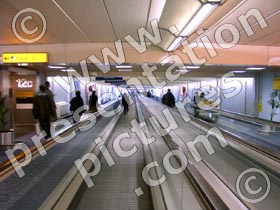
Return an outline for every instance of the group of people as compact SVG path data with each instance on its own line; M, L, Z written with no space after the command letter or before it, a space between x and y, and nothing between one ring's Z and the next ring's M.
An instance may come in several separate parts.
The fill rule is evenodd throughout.
M39 86L39 91L34 97L33 104L33 108L32 110L34 118L39 122L40 130L44 130L46 134L45 137L46 139L51 137L50 127L52 122L57 121L56 105L54 99L54 95L50 89L50 84L48 81ZM80 91L75 91L75 97L72 98L70 102L70 110L73 114L73 122L75 123L80 120L81 115L86 111L84 108L84 102ZM89 107L88 112L91 113L97 112L98 95L96 95L96 91L92 91L89 100ZM127 114L129 110L128 98L126 94L122 94L122 100L121 100L124 110L124 114ZM75 113L78 111L80 113Z
M39 87L39 92L34 96L33 103L33 108L32 110L34 118L38 121L41 130L45 131L45 138L47 139L52 136L51 135L50 129L51 123L57 120L57 114L56 110L57 108L54 99L54 95L50 89L50 83L46 80L45 84L41 84ZM80 91L76 91L75 95L76 96L71 99L70 104L70 111L74 113L80 108L83 107L84 104ZM90 96L89 103L89 113L93 113L97 111L97 104L98 98L95 91L92 91L92 95ZM73 116L73 122L75 123L80 120L79 119L82 114L85 110L82 108L78 115Z

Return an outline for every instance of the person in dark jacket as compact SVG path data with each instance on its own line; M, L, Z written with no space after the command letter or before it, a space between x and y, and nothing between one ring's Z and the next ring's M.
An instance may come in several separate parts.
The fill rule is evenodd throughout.
M175 98L173 94L171 92L171 88L170 90L169 88L167 93L163 95L162 99L162 103L170 107L174 107L175 105Z
M89 103L89 112L92 113L96 112L97 111L97 107L98 97L96 95L96 91L92 91L92 95L90 96Z
M54 99L54 95L50 89L50 84L47 80L45 83L46 91L45 89L45 93L48 95L50 102L51 100L51 107L53 115L52 114L50 119L52 122L57 120L57 116L56 109L57 109Z
M46 91L46 86L42 85L40 85L39 88L39 93L35 95L33 102L33 107L32 111L35 119L39 121L40 128L46 132L46 134L45 138L49 138L51 136L50 131L50 118L55 114L54 111L56 110L53 110L51 105L52 103L49 97L45 91Z
M70 111L74 112L73 113L73 122L75 123L80 120L80 116L82 115L84 110L80 111L77 116L77 114L74 113L78 110L78 109L84 105L83 99L82 99L80 91L76 91L75 95L76 95L75 97L71 99L70 104Z
M124 108L124 114L127 114L129 110L129 106L127 100L128 102L128 98L126 94L122 94L122 104Z
M150 98L151 96L151 92L149 90L147 93L147 97Z

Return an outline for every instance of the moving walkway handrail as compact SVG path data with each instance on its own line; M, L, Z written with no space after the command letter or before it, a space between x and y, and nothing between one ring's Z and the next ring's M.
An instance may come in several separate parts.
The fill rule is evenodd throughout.
M273 171L278 172L280 171L280 154L272 151L268 151L258 145L251 142L249 142L244 138L238 135L224 129L220 128L219 129L223 134L226 137L237 143L237 144L241 146L241 145L249 150L253 151L254 152L250 152L246 155L253 154L255 155L253 156L258 156L258 161L264 165L268 167ZM197 122L203 127L207 130L213 127L213 125L203 120L201 120L197 118L193 118L193 121Z
M45 201L43 202L39 208L39 210L48 210L52 209L63 210L69 209L75 200L76 195L78 194L81 187L84 181L77 168L74 165L59 183L53 191L49 195ZM119 113L113 117L112 121L106 126L100 135L103 141L99 142L92 142L91 146L87 150L84 154L92 153L99 157L100 152L99 148L104 145L118 121L121 114ZM84 165L89 171L93 167L93 163L90 161L85 161ZM108 106L114 106L118 101Z
M254 144L254 143L250 141L250 142L245 138L238 135L234 133L219 127L219 128L223 133L225 135L238 143L250 148L262 154L279 163L280 165L280 154L276 152L272 151L268 151L257 144ZM214 127L211 124L203 120L193 117L193 120L198 122L198 123L202 125L208 129ZM261 121L263 121L262 118Z
M53 191L43 203L38 210L47 210L51 209L54 210L56 209L63 210L75 208L76 203L76 199L79 199L78 193L79 193L84 181L77 170L75 166L73 166L66 175L60 182ZM117 123L120 116L120 114L116 115L113 120L110 124L112 125L106 125L110 128L106 129L106 133L102 136L103 141L93 146L88 149L87 153L92 153L98 156L99 152L98 148L103 145L107 142L113 129ZM89 171L93 167L93 163L89 161L85 161L84 165ZM137 112L138 117L141 115ZM163 210L167 208L159 208ZM139 111L139 109L136 110Z
M232 196L231 201L227 202L220 198L217 192L209 183L200 173L193 163L192 159L188 154L187 156L189 160L188 166L184 172L185 175L191 183L194 189L198 194L206 209L214 209L216 208L225 210L226 209L248 209L246 205L235 196L232 191L227 188L216 186L217 189L224 189L224 194ZM185 148L184 150L185 145L178 145L172 138L178 139L180 137L175 137L170 133L162 137L170 150L183 150L187 154ZM213 172L203 163L202 165L200 162L200 169L204 169L210 178L217 175L210 176ZM221 182L219 178L216 177L215 180L212 180L214 183L225 186L225 184ZM163 129L164 126L159 122L158 126L159 126ZM176 157L175 157L179 163L181 161ZM149 113L152 114L146 106ZM233 201L236 201L235 205Z
M272 151L268 151L256 144L254 144L251 142L249 142L244 138L240 136L221 128L219 128L223 133L223 134L238 142L238 143L248 147L264 155L280 164L280 154ZM251 123L253 122L248 119L253 119L260 122L267 123L272 126L279 127L280 127L280 123L268 121L263 119L255 118L251 116L230 112L229 115L235 116L239 115L241 116L243 121L245 121L246 118L249 121L246 121ZM196 121L204 126L208 129L213 127L214 126L205 121L198 118L194 117L190 115L193 119L192 120ZM214 111L228 113L228 111L221 110L215 109L213 108ZM153 100L157 103L161 104L159 101L155 100ZM192 104L190 105L193 107L197 107L196 105ZM262 125L264 125L260 123L256 123ZM209 110L212 111L212 110L213 109Z
M268 151L265 149L256 144L251 143L253 142L248 142L248 140L240 136L221 128L219 128L223 133L223 134L237 142L242 145L250 148L251 149L264 155L270 159L280 164L280 154L272 151ZM195 117L189 114L193 121L195 121L202 125L208 129L213 127L214 126L205 121ZM273 126L275 125L280 126L280 123L277 123L261 119L250 116L239 114L240 115L245 117L242 117L245 122L244 118L249 117L246 119L249 119L250 118L259 120L261 122L266 122L270 123L268 124ZM163 104L158 101L153 99L155 102L160 104L163 105ZM193 107L197 107L193 104L189 104ZM247 121L252 123L252 121L249 120ZM277 164L277 170L278 168L280 169ZM232 113L233 115L238 113ZM220 110L215 109L215 110L220 111ZM226 111L223 112L227 113ZM212 111L212 110L213 109L209 110ZM221 113L223 111L222 109ZM187 110L182 110L185 111ZM274 168L273 171L275 170Z
M76 198L79 192L79 188L83 185L83 180L77 171L76 168L72 168L63 179L57 186L50 195L40 207L39 210L51 209L53 210L58 209L60 210L72 208L72 202L76 203L75 202ZM153 200L154 205L157 204L157 209L162 209L160 210L168 209L165 203L166 202L162 194L164 190L159 185L160 195L157 190L155 195L153 192L156 188L155 187L151 188L152 192L153 196ZM137 113L139 121L143 121L143 116L139 107L138 101L137 103L136 101ZM89 152L94 153L99 150L95 149L101 145L97 145L92 148L91 147ZM102 137L103 141L101 143L105 143L109 136L108 136L111 132L107 130L107 137ZM91 166L87 165L86 161L84 164L88 171ZM145 154L147 154L151 152L149 144L146 149L150 151ZM118 123L116 119L114 124ZM214 208L205 208L209 210ZM149 156L153 159L153 155ZM149 162L152 160L148 159L147 161ZM160 203L163 201L162 205ZM146 155L145 158L146 160Z
M216 206L217 206L221 207L218 209L222 209L224 210L228 209L224 202L218 198L217 194L216 194L212 191L211 190L212 195L210 196L215 197L215 204L212 203L208 198L208 197L202 189L200 185L202 182L198 183L197 180L200 179L204 179L201 177L197 177L200 175L196 174L196 179L193 174L194 173L191 173L189 169L189 164L188 167L184 170L183 175L186 180L190 183L193 193L197 195L199 199L200 203L204 208L205 209L210 210L214 210ZM160 198L164 205L166 210L169 209L174 209L175 207L176 206L172 206L172 202L170 202L170 200L168 196L171 196L163 186L164 185L159 185L159 190L156 199L154 196L153 190L155 190L153 186L151 189L153 197L153 201ZM169 135L165 136L161 136L163 140L171 151L181 149L175 143L165 138ZM150 156L150 158L147 158L145 154L146 163L147 162L151 162L156 161L156 158L157 154L153 152L150 144L143 148L149 150ZM136 103L138 114L138 118L139 122L143 122L145 120L142 113L142 108L140 108L139 104L139 100L137 100ZM179 166L181 161L177 157L176 159ZM156 174L159 178L162 174ZM155 126L162 126L159 124ZM219 204L216 203L218 200ZM147 110L149 114L149 110L147 109ZM146 106L142 104L144 107Z
M223 115L224 116L239 120L244 121L255 124L262 125L268 125L272 127L275 127L280 128L280 123L264 119L253 117L255 116L247 115L231 111L219 109L212 107L209 111L217 112L218 113ZM194 104L191 104L192 107L199 108L199 107Z
M87 124L87 120L92 116L92 114L96 114L97 119L100 115L100 113L104 111L105 110L109 109L118 103L120 102L118 100L114 101L111 101L111 103L106 106L104 106L95 113L92 113L88 118L86 118L79 122L75 123L74 122L71 126L64 129L55 134L61 136L63 136L70 132L70 133L82 126L86 125ZM4 176L5 175L13 169L13 166L10 160L8 160L1 164L0 165L0 177ZM42 143L45 148L48 149L55 145L56 143L52 138L51 139ZM40 153L34 145L31 148L30 146L31 153L33 157L35 157ZM25 157L25 153L23 152L18 153L20 154L15 155L16 159L19 160L20 160Z

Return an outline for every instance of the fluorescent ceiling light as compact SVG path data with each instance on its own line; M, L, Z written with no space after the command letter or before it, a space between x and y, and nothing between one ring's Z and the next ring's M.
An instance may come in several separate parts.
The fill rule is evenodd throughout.
M121 69L125 69L132 68L132 66L130 65L120 65L116 66L116 68Z
M200 2L203 4L193 17L187 24L180 34L180 37L177 37L173 42L168 48L167 51L171 51L176 50L179 44L183 39L182 37L186 37L194 31L217 7L221 1L222 0L205 0Z
M266 68L262 67L250 67L246 68L246 70L264 70Z
M132 69L118 69L118 71L122 72L126 72L133 71Z
M167 51L172 51L176 49L177 49L177 48L182 40L183 40L183 37L177 37L173 42L168 48Z
M61 66L49 65L48 68L55 69L62 69L66 67L67 66Z
M199 66L186 66L182 67L182 69L197 69L201 67Z
M166 0L158 0L156 1L152 1L151 5L150 16L150 20L158 19L157 20L159 21L162 15L162 13L166 3Z
M186 69L177 69L176 72L190 72Z
M222 0L209 0L206 2L211 3L221 3Z
M73 72L77 70L72 69L63 69L60 71L65 72Z
M205 3L195 15L192 19L183 30L180 34L180 36L187 36L192 32L205 20L207 16L211 14L212 11L218 6L217 4Z
M245 73L247 71L241 70L236 70L232 72L236 73Z
M18 63L17 66L28 66L28 63Z

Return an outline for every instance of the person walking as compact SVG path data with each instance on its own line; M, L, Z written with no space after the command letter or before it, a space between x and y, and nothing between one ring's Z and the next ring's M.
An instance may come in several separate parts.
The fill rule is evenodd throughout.
M75 97L71 99L70 104L70 111L74 112L73 113L73 123L75 123L80 120L81 115L83 114L84 110L82 110L78 113L75 112L80 108L83 107L84 103L82 98L81 95L80 91L76 91L75 95L76 95Z
M124 114L127 114L129 110L128 100L129 100L126 93L122 94L122 104L124 108Z
M150 98L151 96L151 92L149 90L147 93L147 97Z
M199 116L199 109L198 104L200 100L199 92L197 90L194 95L194 100L193 98L194 104L194 116L197 117Z
M51 137L50 128L50 117L54 115L54 111L51 106L51 101L47 93L46 92L46 86L44 85L40 85L39 88L39 93L35 95L33 102L33 108L32 110L34 118L39 121L40 129L46 132L46 136L45 137L46 139L50 137Z
M171 93L171 89L168 89L167 93L163 95L162 99L162 103L170 107L174 107L175 105L175 98L173 94Z
M97 97L96 95L96 91L92 91L92 95L90 96L89 103L89 112L92 113L96 112L97 110L98 95Z
M55 113L50 117L51 122L53 122L57 120L57 116L56 109L57 109L54 99L54 95L50 89L50 85L49 81L46 81L45 84L46 89L45 92L49 98L49 99L51 102L51 108L53 111L51 112Z

